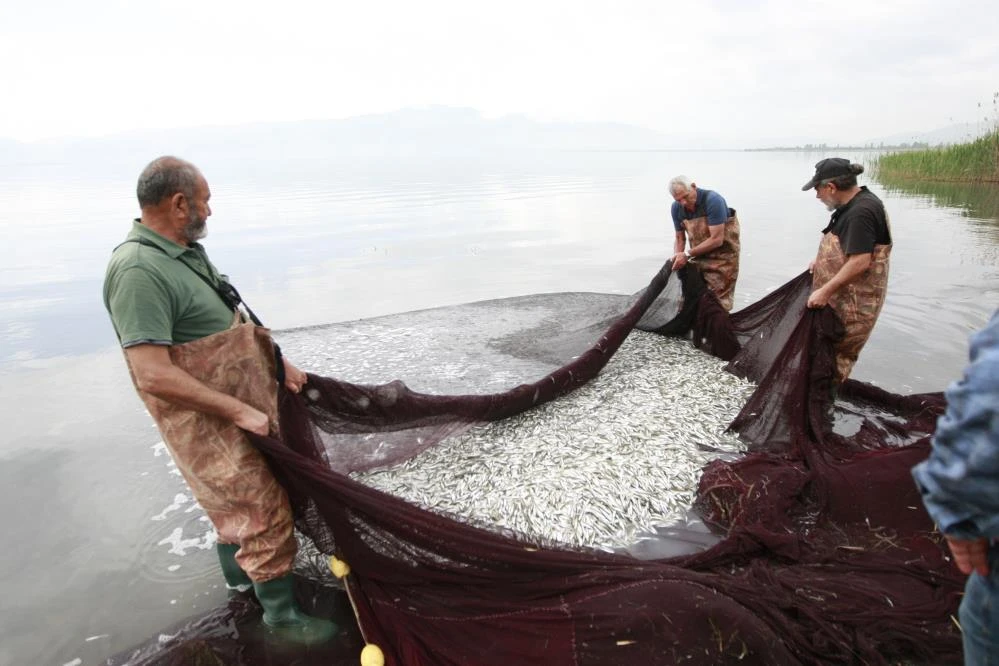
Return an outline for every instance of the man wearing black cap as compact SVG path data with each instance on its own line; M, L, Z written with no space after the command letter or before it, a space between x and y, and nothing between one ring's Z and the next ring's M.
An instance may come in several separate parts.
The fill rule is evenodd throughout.
M857 186L857 175L864 171L864 167L843 158L828 158L817 162L814 176L802 187L803 192L814 188L817 197L833 214L825 229L816 258L809 266L813 276L813 290L807 304L809 308L833 307L847 330L836 349L836 385L842 383L848 376L871 332L884 303L892 242L888 217L881 200L864 186Z

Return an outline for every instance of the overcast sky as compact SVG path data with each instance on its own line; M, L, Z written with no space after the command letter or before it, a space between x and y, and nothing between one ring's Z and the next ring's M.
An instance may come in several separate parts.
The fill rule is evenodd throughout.
M999 3L995 0L882 0L813 2L808 0L615 1L504 1L252 0L37 0L30 2L3 1L0 11L0 136L24 141L67 136L93 136L143 129L345 117L427 105L473 106L489 118L517 112L540 120L613 121L639 125L667 133L710 136L740 145L856 141L903 132L919 132L994 115L993 94L999 90Z

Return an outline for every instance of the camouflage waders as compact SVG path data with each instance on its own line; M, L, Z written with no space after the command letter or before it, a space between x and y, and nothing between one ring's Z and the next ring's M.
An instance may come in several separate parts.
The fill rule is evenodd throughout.
M192 410L163 400L140 390L139 394L156 422L179 471L218 532L219 543L239 544L236 560L254 582L264 582L290 573L296 551L291 510L285 490L274 478L265 460L239 427L219 417ZM267 414L273 432L277 432L277 390L273 344L267 329L238 323L233 328L201 339L170 347L169 353L173 363L209 387L235 397Z
M870 266L865 272L852 282L844 286L830 298L829 303L841 320L845 328L845 335L836 348L836 384L840 384L849 376L861 350L869 337L884 303L887 285L891 245L875 245ZM817 289L829 282L845 263L847 259L835 234L830 232L823 235L813 270L813 289Z
M740 250L740 225L734 210L730 210L731 215L724 224L724 239L721 246L704 255L696 256L695 261L701 270L707 285L726 311L731 311L734 301L734 291L739 272ZM691 248L708 239L710 233L707 217L703 216L687 220L682 223L688 237Z

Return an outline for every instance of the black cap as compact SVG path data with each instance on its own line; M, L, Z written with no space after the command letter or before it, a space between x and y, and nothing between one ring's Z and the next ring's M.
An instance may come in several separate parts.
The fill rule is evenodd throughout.
M851 169L851 163L848 159L842 158L827 158L816 163L815 168L816 168L815 175L802 187L802 191L806 191L814 187L823 181L841 176L850 175L854 173Z

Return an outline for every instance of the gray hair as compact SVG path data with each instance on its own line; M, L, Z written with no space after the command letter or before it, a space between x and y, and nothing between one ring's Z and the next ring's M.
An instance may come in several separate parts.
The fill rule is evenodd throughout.
M686 192L690 190L693 182L687 175L678 175L671 179L669 182L668 188L671 195L675 195L681 192Z
M183 194L189 199L193 199L195 190L201 174L194 165L184 160L171 156L162 156L150 162L140 174L137 185L137 196L140 207L155 206L177 193Z
M864 172L864 166L856 163L851 163L849 166L850 173L845 175L823 180L818 184L822 185L830 183L834 185L838 191L849 190L858 185L857 175Z

